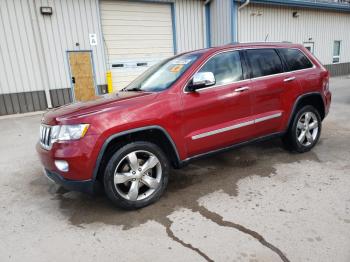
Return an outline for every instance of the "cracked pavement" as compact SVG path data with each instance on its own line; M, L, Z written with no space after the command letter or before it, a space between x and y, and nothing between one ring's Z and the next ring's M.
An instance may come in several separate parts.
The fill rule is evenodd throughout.
M324 122L320 142L312 151L304 154L292 154L285 151L278 139L255 144L194 162L185 168L173 171L166 194L154 205L133 212L116 209L104 196L94 197L75 192L68 192L47 180L43 175L34 147L37 140L40 115L16 118L0 119L0 261L62 261L66 260L91 261L262 261L316 261L350 261L350 77L331 78L331 89L333 93L331 112Z

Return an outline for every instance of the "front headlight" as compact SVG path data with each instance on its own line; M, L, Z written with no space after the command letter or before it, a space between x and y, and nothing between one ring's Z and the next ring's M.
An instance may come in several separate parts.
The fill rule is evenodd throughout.
M51 134L52 143L53 142L58 140L63 141L72 140L76 140L82 138L86 133L89 127L89 124L80 124L76 125L65 125L53 126Z

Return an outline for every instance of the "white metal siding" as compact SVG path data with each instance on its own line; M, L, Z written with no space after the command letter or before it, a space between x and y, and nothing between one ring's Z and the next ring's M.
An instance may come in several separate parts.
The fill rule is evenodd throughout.
M50 88L61 88L70 87L69 66L66 50L92 50L96 80L97 84L105 84L105 65L103 44L102 37L100 30L100 24L98 6L98 0L62 0L60 1L46 0L35 1L36 5L35 7L39 26L42 36L43 49L48 71ZM44 16L40 14L40 6L49 6L53 7L53 16ZM90 46L89 37L90 32L97 34L98 41L96 46Z
M350 15L346 13L317 10L292 8L267 5L261 5L251 4L239 12L239 21L238 38L240 42L253 41L265 41L266 35L268 41L289 41L299 43L310 42L314 42L315 46L315 54L323 64L332 64L333 44L334 40L341 40L341 63L350 62ZM299 17L294 19L292 15L293 11L298 11Z
M33 24L36 21L32 17L30 10L32 3L28 1L23 2L10 0L2 0L0 3L0 64L0 93L17 93L27 91L45 90L44 89L41 73L43 69L43 62L42 57L38 55L38 49L36 42L38 39L38 33Z
M212 0L210 3L211 28L211 46L217 46L227 44L232 42L231 18L232 0Z
M105 65L103 49L97 0L63 0L59 1L47 0L0 0L0 7L0 60L0 93L17 93L44 90L48 85L50 89L70 88L69 68L66 54L66 50L79 50L88 49L93 51L97 84L105 84ZM95 48L89 45L89 33L96 33L100 40ZM40 6L51 6L54 13L50 16L43 16L40 12Z
M174 55L172 21L171 8L170 4L126 1L101 1L100 6L102 27L106 49L108 56L108 63L111 68L113 79L113 88L116 90L123 88L153 63L170 56ZM145 62L148 66L136 66L141 62ZM116 68L111 66L120 64L124 67Z
M193 50L200 49L205 47L205 38L204 40L205 32L203 11L203 1L193 0L177 0L175 3L175 12L177 45L177 49L178 53Z

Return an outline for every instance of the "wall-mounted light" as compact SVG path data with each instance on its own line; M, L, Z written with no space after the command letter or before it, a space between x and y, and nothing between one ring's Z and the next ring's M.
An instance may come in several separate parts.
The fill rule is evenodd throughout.
M295 11L292 13L293 17L294 18L298 18L300 16L299 12Z
M40 7L40 11L42 15L52 15L53 11L52 12L52 7L45 6L41 6L43 7Z

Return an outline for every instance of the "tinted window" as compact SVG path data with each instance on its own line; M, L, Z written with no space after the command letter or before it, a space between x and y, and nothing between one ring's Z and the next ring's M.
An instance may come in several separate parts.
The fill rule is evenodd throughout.
M216 81L216 85L221 85L231 83L235 81L241 80L243 79L242 68L239 53L236 51L232 52L227 52L219 54L210 59L200 70L199 72L211 72L214 74Z
M279 49L280 53L282 54L286 61L289 71L299 70L302 69L311 68L313 65L310 61L300 50L296 49Z
M252 76L253 78L263 76L276 74L284 72L283 71L283 69L281 61L278 55L274 49L257 49L255 50L247 50L248 61L249 61L252 72Z

